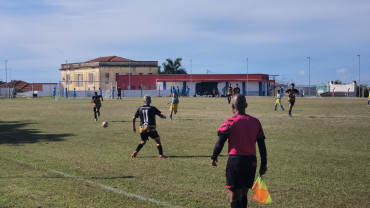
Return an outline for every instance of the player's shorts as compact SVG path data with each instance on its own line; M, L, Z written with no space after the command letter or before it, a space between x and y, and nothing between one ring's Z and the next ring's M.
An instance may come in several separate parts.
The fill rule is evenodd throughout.
M140 133L141 137L141 140L148 140L150 136L153 140L154 139L159 138L159 135L157 131L152 131L154 132L144 132Z
M94 111L99 110L100 110L101 106L102 105L95 105L94 103L94 109L93 107Z
M295 100L288 100L288 102L291 106L292 108L294 106L295 102Z
M175 104L171 103L170 106L170 110L172 110L177 111L178 105L179 104Z
M275 103L275 105L282 105L280 103L280 99L277 99Z
M240 156L236 156L230 155L227 162L226 171L226 188L231 189L250 188L253 186L256 169L257 164L257 160L255 155Z

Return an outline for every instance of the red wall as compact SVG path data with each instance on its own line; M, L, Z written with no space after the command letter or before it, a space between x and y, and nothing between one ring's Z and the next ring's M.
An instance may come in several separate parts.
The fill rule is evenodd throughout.
M247 74L192 74L194 75L187 74L183 75L171 74L158 74L156 75L119 75L117 78L117 86L121 86L121 88L127 90L127 86L131 85L136 87L134 88L138 90L140 85L146 86L146 89L149 89L149 85L156 86L158 82L190 82L191 79L194 82L242 82L247 80ZM248 74L248 82L269 82L269 74Z

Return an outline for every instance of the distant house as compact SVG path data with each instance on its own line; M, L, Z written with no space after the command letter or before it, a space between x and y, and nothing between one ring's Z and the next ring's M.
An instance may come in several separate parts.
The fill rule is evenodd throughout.
M353 83L347 84L334 84L333 80L332 82L331 80L329 83L328 81L327 92L325 93L320 94L320 96L325 97L329 96L340 97L356 97L356 92L357 86L356 81L351 82Z
M116 56L108 56L94 59L86 62L74 63L62 64L60 69L61 75L61 84L69 90L73 90L75 87L77 91L93 90L97 90L100 88L103 90L109 90L113 87L117 87L117 79L118 75L145 75L158 74L158 61L136 61ZM125 86L126 88L129 86Z
M2 85L0 85L0 88L10 87L14 87L17 95L30 96L32 96L32 94L36 94L39 96L52 96L52 92L54 87L56 88L58 87L58 83L28 83L21 80L14 80L12 81Z

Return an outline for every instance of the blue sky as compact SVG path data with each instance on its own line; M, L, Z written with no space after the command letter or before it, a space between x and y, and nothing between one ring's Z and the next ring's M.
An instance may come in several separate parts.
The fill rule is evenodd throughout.
M5 81L5 60L7 60L8 80L15 79L30 82L58 82L60 78L59 67L66 61L70 63L87 61L98 57L114 55L135 60L149 60L158 61L160 66L167 58L183 58L183 66L190 73L191 69L190 60L192 60L192 73L197 74L206 73L207 68L213 74L236 73L247 73L247 59L249 73L279 74L278 81L288 83L292 81L300 85L308 85L309 79L308 55L311 59L311 84L319 84L338 79L344 82L359 81L359 53L361 58L361 83L370 85L370 0L313 0L309 1L293 0L236 0L232 1L210 0L197 1L143 0L132 1L122 0L107 0L103 1L87 0L0 0L0 80Z

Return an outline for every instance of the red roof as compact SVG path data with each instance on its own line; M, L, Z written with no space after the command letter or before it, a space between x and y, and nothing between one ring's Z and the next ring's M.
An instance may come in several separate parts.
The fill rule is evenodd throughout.
M5 87L7 86L11 87L16 86L14 87L18 90L22 90L24 92L32 91L32 87L34 91L42 91L43 89L43 85L46 84L53 85L57 85L57 83L32 83L32 84L19 80L14 80L12 81L2 85L0 85L0 89L1 87Z
M88 61L87 60L87 64L89 62L125 62L134 61L132 60L116 56L108 56L106 57L101 57Z

